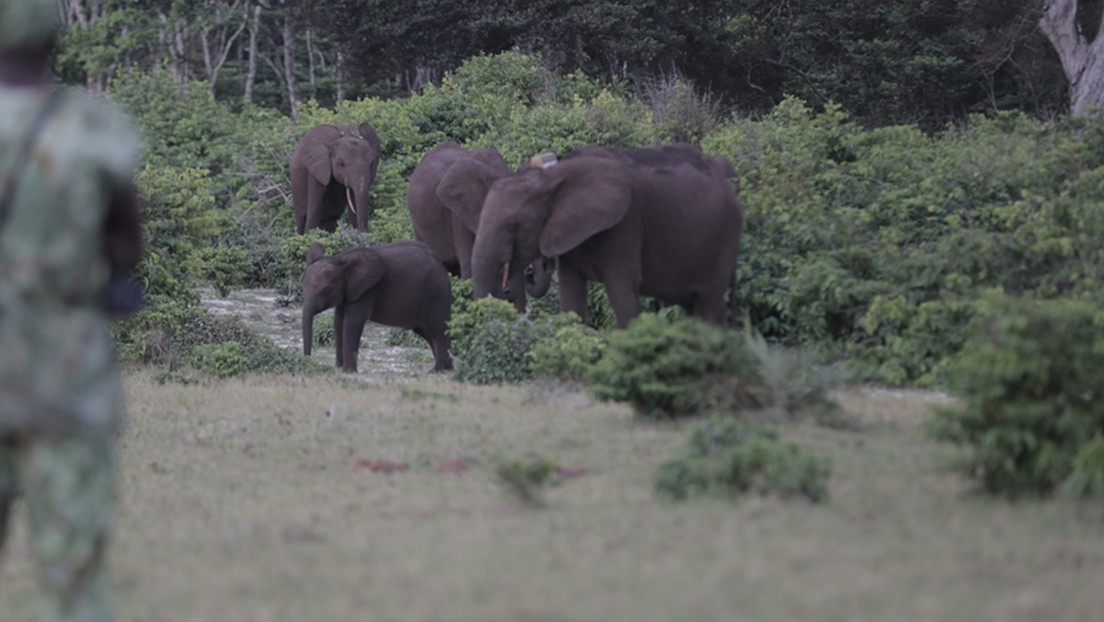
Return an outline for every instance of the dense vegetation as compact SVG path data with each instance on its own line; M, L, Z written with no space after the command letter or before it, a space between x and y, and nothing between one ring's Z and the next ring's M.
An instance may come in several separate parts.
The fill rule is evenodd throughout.
M249 370L312 370L311 366L233 324L203 314L195 285L206 281L222 294L241 287L276 287L287 304L296 303L306 247L321 240L329 250L412 237L405 205L406 181L421 155L443 140L499 149L513 167L539 152L593 143L629 147L686 140L732 160L738 172L746 217L738 284L746 335L717 338L651 300L650 315L624 334L609 335L609 312L600 288L593 288L591 328L558 314L553 291L528 318L515 317L506 305L473 305L458 295L453 324L458 378L479 382L520 381L539 376L589 382L598 396L632 401L639 413L668 417L715 410L722 401L699 388L717 382L743 407L770 408L788 416L809 404L830 407L823 393L836 376L817 372L828 361L861 381L956 389L968 397L966 410L943 414L938 434L975 449L962 467L988 489L1000 493L1099 492L1104 471L1099 439L1104 427L1086 378L1100 377L1099 349L1088 336L1101 324L1092 311L1104 303L1104 128L1091 116L1063 117L1069 98L1059 58L1038 27L1041 6L1030 2L872 2L868 0L773 2L666 3L605 0L512 3L366 0L233 0L72 2L56 68L63 80L102 90L133 113L148 142L138 181L144 201L149 252L140 269L150 305L116 330L124 358L227 375ZM373 123L384 150L368 233L293 235L287 163L297 137L319 122ZM1075 16L1083 37L1095 38L1103 2L1082 2ZM1069 360L1059 335L1068 324L1079 336Z
M458 67L466 58L514 49L541 55L543 66L563 76L578 70L605 80L624 80L644 99L654 97L657 78L680 74L711 91L714 105L747 113L766 113L788 93L818 107L834 101L866 127L912 122L934 130L971 113L1013 109L1043 116L1067 109L1068 98L1061 60L1038 25L1044 2L1029 0L890 0L742 0L662 2L651 0L488 1L484 0L66 0L69 28L58 63L65 80L108 89L124 70L166 68L178 81L205 80L219 99L237 105L257 104L295 115L301 104L314 98L328 105L347 99L417 91ZM1095 38L1102 2L1081 0L1076 8L1080 32Z

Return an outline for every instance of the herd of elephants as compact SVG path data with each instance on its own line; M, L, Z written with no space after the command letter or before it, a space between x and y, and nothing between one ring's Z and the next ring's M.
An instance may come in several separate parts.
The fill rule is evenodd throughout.
M548 290L553 271L557 271L561 308L587 320L587 281L602 282L620 329L641 312L641 295L681 306L690 314L723 326L736 307L735 290L725 304L727 288L733 286L743 220L734 168L728 158L707 156L694 145L678 144L632 149L584 145L562 156L544 153L512 171L496 149L469 150L448 141L425 153L410 177L407 201L416 240L350 249L328 257L320 244L311 245L303 278L303 350L311 354L313 316L333 307L337 367L355 373L360 338L367 322L410 329L430 343L435 359L434 371L453 368L446 325L451 313L450 273L472 281L474 297L492 296L510 301L522 312L529 296L543 296ZM369 190L375 181L380 158L379 138L368 122L356 127L317 125L300 139L289 163L297 234L316 228L333 232L343 214L359 231L367 231Z

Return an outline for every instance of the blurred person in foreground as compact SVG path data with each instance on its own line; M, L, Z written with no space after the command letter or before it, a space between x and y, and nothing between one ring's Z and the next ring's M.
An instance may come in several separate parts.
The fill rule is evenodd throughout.
M0 0L0 548L7 534L13 502L22 497L29 522L30 549L44 594L41 620L95 622L114 620L103 563L114 518L115 449L122 416L121 385L109 330L109 316L137 310L141 293L128 278L140 259L140 229L132 168L140 148L140 138L123 115L81 91L61 88L50 77L51 60L60 27L57 0Z

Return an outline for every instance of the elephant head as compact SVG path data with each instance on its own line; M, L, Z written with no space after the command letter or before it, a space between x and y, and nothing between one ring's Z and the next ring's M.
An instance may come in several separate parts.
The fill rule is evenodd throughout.
M494 158L480 155L489 149L471 152L471 157L461 159L451 166L442 178L437 191L438 198L469 231L478 232L486 199L494 182L512 175L497 151L493 151ZM512 288L505 292L503 297L513 302L519 311L524 311L528 296L540 298L548 292L555 267L555 259L539 256L530 262L520 265Z
M543 169L529 168L495 182L490 188L481 214L472 261L473 288L476 298L489 295L508 299L511 293L525 289L527 266L540 266L547 275L553 265L544 258L556 258L576 247L592 236L617 224L628 213L632 194L629 174L625 166L615 158L599 157L579 157L560 161Z
M321 243L313 243L307 254L307 267L304 273L302 284L303 295L302 326L303 350L305 355L310 355L313 342L313 317L319 313L339 306L346 302L359 299L382 279L386 272L383 263L375 255L336 255L323 261L325 250ZM335 317L335 331L341 331L340 323ZM338 348L339 366L342 351Z
M332 231L341 215L347 210L359 231L367 231L369 191L376 179L380 155L379 139L370 124L362 123L355 134L348 127L332 125L319 125L311 130L299 141L291 161L292 185L298 234L317 226Z

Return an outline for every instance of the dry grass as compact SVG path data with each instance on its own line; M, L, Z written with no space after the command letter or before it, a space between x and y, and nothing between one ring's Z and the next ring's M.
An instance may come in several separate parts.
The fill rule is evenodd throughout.
M584 393L544 388L466 386L444 378L265 377L194 385L160 385L140 372L128 377L130 419L122 443L121 514L110 564L122 621L223 622L329 621L794 620L1090 620L1104 607L1104 524L1099 506L1061 502L1012 504L975 497L936 464L946 449L925 439L919 426L932 402L929 395L845 392L839 402L867 423L860 431L842 432L807 426L784 428L784 436L833 455L832 499L824 506L750 498L735 505L706 501L677 505L658 501L651 492L654 470L686 437L681 427L636 423L622 406L592 402ZM494 476L495 459L532 454L588 471L546 492L544 509L532 509L505 495ZM6 622L31 621L34 595L23 529L18 527L0 569L0 617Z

